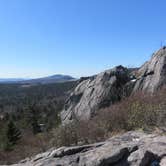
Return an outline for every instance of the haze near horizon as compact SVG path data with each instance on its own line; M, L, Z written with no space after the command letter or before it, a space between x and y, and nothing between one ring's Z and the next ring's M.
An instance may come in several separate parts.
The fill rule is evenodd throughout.
M165 40L166 32L166 23L164 22L166 15L165 8L166 2L163 0L154 1L148 0L141 0L137 1L129 0L124 1L120 0L71 0L72 1L64 0L0 0L0 56L0 78L34 78L58 74L70 75L76 77L92 75L117 65L121 65L133 67L138 67L148 60L152 53L162 45L166 44Z

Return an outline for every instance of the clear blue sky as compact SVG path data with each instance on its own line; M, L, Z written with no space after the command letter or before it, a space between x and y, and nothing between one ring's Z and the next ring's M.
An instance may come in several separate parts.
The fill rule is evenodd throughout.
M59 73L72 75L76 77L95 74L101 71L120 64L127 66L140 66L144 61L148 60L153 52L160 47L161 41L166 42L166 12L165 8L166 4L166 0L0 0L0 77L37 77L55 74Z

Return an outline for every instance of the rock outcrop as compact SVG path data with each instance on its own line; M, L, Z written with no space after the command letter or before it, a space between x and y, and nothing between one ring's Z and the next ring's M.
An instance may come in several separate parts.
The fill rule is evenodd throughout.
M18 164L12 166L160 166L166 166L166 135L152 134L146 134L142 132L136 132L129 132L122 135L116 136L113 137L104 142L89 145L70 147L62 147L58 149L52 149L44 153L38 155L30 159L26 159L22 161Z
M74 90L71 94L69 98L66 102L65 107L61 114L62 120L63 122L67 123L71 121L75 118L76 119L88 119L93 116L95 115L96 111L97 110L103 107L109 106L110 104L115 102L116 101L120 100L121 96L123 93L123 88L126 83L130 80L128 73L128 69L123 67L124 66L119 66L109 70L105 71L95 76L82 79L81 80L79 84Z
M162 86L166 84L166 47L163 47L158 51L154 53L150 61L145 63L138 71L137 73L137 77L138 77L133 91L142 90L148 92L154 92L158 89L162 87Z
M155 53L154 53L150 61L145 63L141 68L137 69L129 69L119 66L101 73L95 76L80 79L80 83L78 85L71 94L69 98L66 102L64 109L61 114L61 118L63 123L68 123L74 119L89 119L94 116L96 112L101 108L108 106L115 102L120 100L124 93L129 96L130 94L140 90L148 92L154 92L161 87L166 84L166 47L164 47Z
M145 63L141 68L132 70L133 69L128 69L122 66L118 66L110 70L105 71L95 76L82 78L76 88L75 88L66 102L64 109L61 113L61 116L63 123L68 123L75 119L89 119L95 115L100 108L106 107L120 100L124 94L130 95L130 94L140 90L152 93L166 84L166 47L164 47L155 53L154 53L150 61ZM146 134L142 132L129 132L119 136L115 136L103 142L88 145L69 147L62 147L58 149L53 148L46 152L29 159L25 159L18 164L12 166L85 166L166 166L166 135L162 134Z

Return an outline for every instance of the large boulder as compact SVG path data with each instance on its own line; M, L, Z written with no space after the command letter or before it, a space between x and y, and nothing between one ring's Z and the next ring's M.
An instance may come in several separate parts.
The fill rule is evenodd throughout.
M82 120L88 119L93 116L95 115L96 111L113 103L120 100L120 99L123 94L123 88L126 83L130 80L128 72L128 69L123 67L124 66L118 66L110 70L105 71L95 76L91 77L83 78L78 85L71 94L69 98L66 102L64 109L61 113L61 117L63 122L67 123L73 120L74 119L84 119Z
M138 70L137 75L137 80L133 92L134 90L134 92L139 90L149 92L154 92L160 88L164 85L166 84L166 47L163 47L158 51L154 53L150 61L147 62Z
M121 135L115 136L103 142L98 143L89 145L78 146L70 147L62 147L58 149L53 149L53 148L46 152L38 155L29 159L24 160L14 166L17 166L57 166L160 166L158 165L165 166L166 164L166 136L158 134L146 134L142 132L137 131L133 132L132 131Z
M157 90L166 84L166 47L161 48L161 49L154 53L150 61L146 62L142 67L133 69L127 69L122 66L118 66L110 70L105 71L95 76L80 79L80 83L78 85L73 91L68 99L62 112L61 111L61 116L62 122L67 123L71 122L74 119L89 119L95 115L97 111L101 108L109 106L115 102L120 100L123 95L129 96L130 94L138 91L142 91L154 93Z

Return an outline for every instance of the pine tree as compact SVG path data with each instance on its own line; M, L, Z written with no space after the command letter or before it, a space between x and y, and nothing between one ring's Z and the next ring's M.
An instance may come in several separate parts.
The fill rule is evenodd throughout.
M37 134L41 132L41 130L36 117L34 115L31 120L32 129L34 134Z
M10 120L7 126L6 135L6 142L5 149L7 150L11 150L18 142L21 138L21 133L19 129L17 129L17 128L13 122L14 121Z
M33 134L37 134L41 132L41 129L39 124L38 123L38 117L39 119L38 115L39 116L37 111L36 110L35 106L34 105L30 107L30 114L29 118L33 133Z

